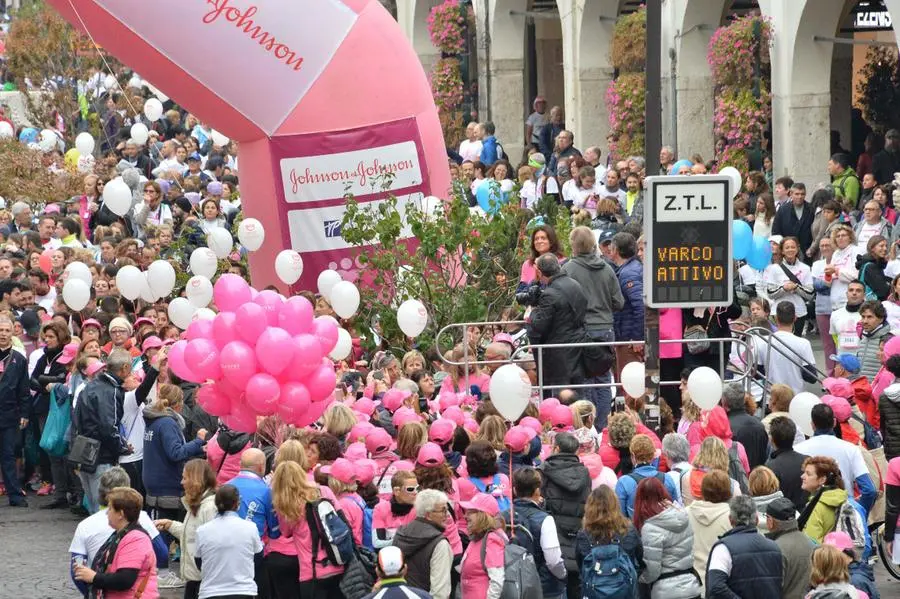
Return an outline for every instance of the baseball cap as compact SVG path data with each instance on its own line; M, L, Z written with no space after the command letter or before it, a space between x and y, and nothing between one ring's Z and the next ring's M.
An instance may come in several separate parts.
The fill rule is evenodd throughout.
M419 465L427 467L434 467L444 463L445 460L443 452L440 446L432 442L427 442L418 451L416 463Z
M136 329L145 324L152 326L156 326L151 319L145 317L141 317L136 319L133 326Z
M367 437L375 427L374 425L368 422L359 422L350 429L349 435L349 439L352 440L366 439Z
M393 546L389 546L381 549L378 554L378 567L385 577L391 577L399 575L403 571L405 564L402 551L397 547Z
M91 318L85 320L82 324L82 330L87 327L93 326L101 330L103 328L100 322L95 319Z
M420 421L419 415L411 408L405 406L398 409L394 414L392 422L398 430L404 425L408 423Z
M390 449L392 441L390 436L384 429L376 427L368 435L365 442L366 447L370 454L375 454Z
M501 332L493 336L492 342L497 343L505 343L509 344L513 348L515 348L515 343L512 336L510 334Z
M70 343L65 345L63 349L61 354L57 360L58 363L63 364L68 364L74 360L77 356L79 349L79 343Z
M390 412L395 412L411 394L410 392L405 390L392 388L384 393L381 400L382 406Z
M770 502L766 508L766 514L779 521L787 521L796 518L796 510L795 506L791 500L782 496Z
M840 531L836 531L826 534L823 541L824 544L832 545L842 551L851 550L856 549L852 539L847 532Z
M442 418L448 419L454 422L459 426L464 425L465 421L465 416L462 411L458 406L452 406L444 410L443 410L441 414Z
M573 426L574 419L572 411L568 406L560 405L553 410L551 417L551 424L555 430L567 430L572 428Z
M380 470L376 461L369 459L362 459L355 462L357 473L357 480L360 485L367 485L373 482L376 473Z
M99 360L97 360L90 363L85 370L88 376L92 376L101 370L105 369L105 363Z
M824 388L832 395L848 399L853 396L853 389L851 383L846 379L842 378L828 377L822 383Z
M163 343L161 339L157 336L151 335L144 340L142 346L143 352L147 352L151 349L163 347Z
M207 184L206 190L208 194L216 196L221 196L224 192L222 183L217 181L212 181ZM210 170L214 169L214 166L210 166L209 162L213 162L210 160L207 165Z
M459 505L465 510L481 511L495 518L499 513L499 507L495 498L491 495L484 493L479 493L474 495L470 501L464 502L460 502Z
M821 401L832 409L835 418L840 422L844 422L848 421L851 415L852 411L851 407L847 399L832 395L825 395L821 397Z
M533 431L536 435L541 433L543 429L541 422L536 418L528 416L530 417L525 417L520 420L519 425L527 428Z
M606 229L599 232L597 236L597 241L598 245L602 245L607 243L611 243L614 236L615 232L609 229Z
M367 451L364 443L358 442L353 442L348 445L344 452L344 457L349 460L351 460L356 463L360 460L367 459Z
M470 417L466 417L463 423L463 428L467 431L473 434L477 434L480 429L478 422L474 418Z
M429 436L430 440L440 445L446 445L452 440L457 426L455 422L446 418L440 418L432 423L429 430Z
M440 396L438 401L439 409L443 411L452 406L459 406L460 402L459 398L454 394L445 394Z
M199 153L197 152L193 152L185 159L188 161L201 161L201 157Z
M337 480L345 484L350 484L355 483L357 478L356 469L354 465L350 460L343 458L339 458L332 463L329 474Z
M372 399L365 397L356 400L351 407L354 411L371 416L375 409L375 405Z
M768 239L768 241L772 243L781 244L784 238L780 235L771 235Z
M558 398L549 398L541 401L539 408L539 417L542 422L549 422L556 407L560 405Z
M32 337L36 337L40 334L41 323L40 319L35 310L24 310L18 320L26 334Z
M504 438L504 444L512 453L524 453L529 446L533 434L529 434L528 429L520 425L510 427Z
M844 369L851 373L858 373L862 367L859 360L855 355L847 353L843 353L838 355L832 354L829 358L833 361L840 364Z

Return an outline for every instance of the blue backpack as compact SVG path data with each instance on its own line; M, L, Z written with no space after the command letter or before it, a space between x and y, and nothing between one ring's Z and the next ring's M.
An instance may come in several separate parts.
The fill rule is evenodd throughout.
M362 537L362 546L374 550L372 536L373 508L368 507L366 503L361 498L356 495L351 495L350 499L359 506L362 511L363 516Z
M315 579L317 562L327 565L344 566L355 556L352 531L341 513L337 511L330 501L321 499L306 503L306 519L311 534L313 559L312 563L313 575ZM316 559L320 546L324 551L325 557L321 559Z
M490 485L486 485L483 481L475 477L469 477L470 480L480 493L486 493L492 495L496 500L498 504L500 512L507 512L511 506L510 498L506 491L502 485L501 479L499 474L495 474Z
M581 569L582 595L584 599L631 599L637 596L637 572L631 559L618 542L610 544L594 546L585 558Z

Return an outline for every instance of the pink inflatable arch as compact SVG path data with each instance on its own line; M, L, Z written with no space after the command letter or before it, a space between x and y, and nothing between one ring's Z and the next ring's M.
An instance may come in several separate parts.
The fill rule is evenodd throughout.
M348 190L364 203L383 200L371 184L371 176L389 169L395 175L391 191L404 203L419 202L428 195L445 195L450 185L444 142L430 87L417 57L397 24L377 0L49 0L66 19L185 108L240 144L240 176L245 215L259 219L266 229L265 245L250 258L254 286L278 284L273 259L284 248L293 248L304 256L304 273L299 285L313 289L318 272L331 266L353 281L357 274L356 252L341 238L339 225L343 211L343 194Z

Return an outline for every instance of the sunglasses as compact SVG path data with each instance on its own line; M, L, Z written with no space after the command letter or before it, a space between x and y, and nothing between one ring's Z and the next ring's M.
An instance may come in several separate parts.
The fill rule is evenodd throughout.
M408 493L417 493L419 489L418 485L416 486L412 486L402 487L401 489Z

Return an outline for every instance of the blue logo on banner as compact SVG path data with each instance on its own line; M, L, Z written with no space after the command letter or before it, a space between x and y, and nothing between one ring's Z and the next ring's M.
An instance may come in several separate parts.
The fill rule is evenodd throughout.
M323 223L326 238L341 238L341 220L328 220Z

